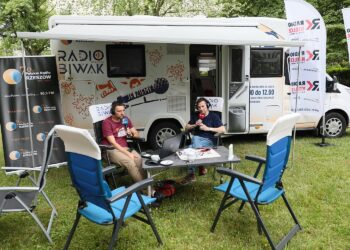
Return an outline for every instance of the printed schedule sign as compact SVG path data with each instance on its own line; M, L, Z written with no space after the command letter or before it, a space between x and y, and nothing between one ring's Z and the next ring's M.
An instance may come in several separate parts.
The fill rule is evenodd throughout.
M1 127L4 155L6 166L36 167L42 165L44 141L48 133L55 124L62 124L60 98L55 57L52 56L48 57L25 57L26 74L24 74L23 57L5 57L0 58L0 87L1 95L0 99L1 109ZM56 140L53 150L50 164L65 162L63 145L60 140ZM27 92L24 79L25 75L27 80Z

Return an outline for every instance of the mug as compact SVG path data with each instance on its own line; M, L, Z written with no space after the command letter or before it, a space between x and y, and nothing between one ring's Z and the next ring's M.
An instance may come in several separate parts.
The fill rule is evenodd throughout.
M159 161L160 160L160 156L158 155L151 155L151 160L155 161Z

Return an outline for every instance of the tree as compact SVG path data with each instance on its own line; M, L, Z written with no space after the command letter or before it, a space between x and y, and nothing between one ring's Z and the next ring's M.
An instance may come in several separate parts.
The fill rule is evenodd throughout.
M348 58L347 48L345 35L345 31L343 22L343 18L341 10L346 7L350 5L350 0L327 0L321 1L309 0L308 2L314 6L319 12L323 18L327 29L327 68L334 66L341 67L349 67Z
M327 29L327 67L338 66L336 67L343 66L349 67L346 45L345 33L342 16L341 9L350 5L350 0L306 0L317 9L323 18ZM245 16L263 16L285 18L285 9L283 0L258 0L254 1L242 0L218 0L218 2L224 6L221 15L226 17Z
M12 51L20 48L20 42L16 35L16 31L25 31L34 32L47 30L47 22L50 15L51 11L48 11L47 0L1 0L0 5L0 24L2 24L2 29L0 25L0 32L2 35L2 48L8 51ZM22 40L27 54L32 55L39 55L49 47L49 44L47 40Z
M285 17L284 10L284 4L282 0L257 0L253 1L245 0L218 0L219 4L223 5L221 16L227 17L250 16L257 16L264 17L262 16L271 17L278 17L280 18Z

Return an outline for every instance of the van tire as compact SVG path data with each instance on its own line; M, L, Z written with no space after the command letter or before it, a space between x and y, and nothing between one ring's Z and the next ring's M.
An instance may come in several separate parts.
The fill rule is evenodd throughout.
M156 150L157 149L158 149L162 147L163 140L168 138L180 133L181 131L179 126L175 124L168 121L164 121L159 123L152 128L150 133L149 136L149 143L152 148Z
M345 133L347 125L346 120L342 114L335 112L331 112L326 114L325 119L325 136L331 138L341 137ZM321 119L319 127L319 132L322 137L323 126L322 121L322 119Z

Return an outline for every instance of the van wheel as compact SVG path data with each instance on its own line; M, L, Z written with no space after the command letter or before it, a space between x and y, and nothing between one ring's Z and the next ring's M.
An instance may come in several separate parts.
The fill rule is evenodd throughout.
M328 137L340 137L345 133L346 127L347 126L345 118L341 114L334 112L329 112L331 113L327 113L325 117L325 136ZM320 135L322 135L322 119L319 126Z
M154 149L158 149L162 147L163 141L168 138L180 133L181 131L179 126L170 122L161 122L152 128L149 137L150 146Z

